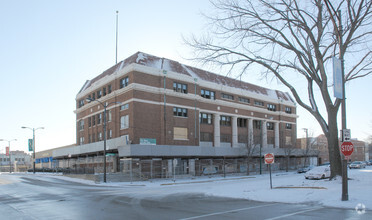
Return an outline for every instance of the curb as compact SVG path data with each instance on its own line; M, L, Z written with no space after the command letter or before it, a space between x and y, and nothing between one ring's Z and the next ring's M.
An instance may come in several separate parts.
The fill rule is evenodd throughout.
M203 183L213 182L224 181L233 180L246 179L257 178L255 177L241 177L239 178L230 178L226 179L210 180L196 181L186 182L182 182L166 183L160 184L161 186L176 185L186 184Z
M314 187L298 186L283 186L279 187L273 187L273 189L326 189L328 188L322 187Z

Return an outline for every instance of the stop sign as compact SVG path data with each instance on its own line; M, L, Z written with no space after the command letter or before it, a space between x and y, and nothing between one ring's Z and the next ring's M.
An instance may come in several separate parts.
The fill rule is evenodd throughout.
M270 164L274 163L274 154L270 153L264 155L265 163L266 164Z
M353 153L354 149L354 147L352 143L350 142L343 142L341 146L341 152L342 152L344 156L348 157L349 156Z

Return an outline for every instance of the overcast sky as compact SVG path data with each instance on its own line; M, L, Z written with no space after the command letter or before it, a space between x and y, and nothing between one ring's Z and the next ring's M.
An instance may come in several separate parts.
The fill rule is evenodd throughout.
M182 63L200 67L183 58L189 58L192 50L183 44L182 36L198 35L204 30L207 23L200 13L212 13L212 7L208 1L200 0L179 1L173 0L146 1L142 0L135 1L63 0L58 1L38 0L18 0L8 1L0 0L0 71L1 75L0 88L1 95L0 120L0 139L18 139L11 143L11 150L27 150L27 139L32 137L32 130L21 129L22 126L34 128L45 127L45 130L36 130L36 151L74 144L76 140L75 98L85 81L93 78L115 64L115 43L116 11L119 11L118 60L122 60L139 51L175 60ZM369 88L372 83L372 76L347 84L347 108L348 124L353 138L364 139L372 133L372 105ZM305 137L302 128L308 128L311 134L317 135L322 132L314 119L298 106L298 137ZM249 82L274 89L287 90L273 82L268 83L250 75ZM5 152L6 142L0 142L0 153Z

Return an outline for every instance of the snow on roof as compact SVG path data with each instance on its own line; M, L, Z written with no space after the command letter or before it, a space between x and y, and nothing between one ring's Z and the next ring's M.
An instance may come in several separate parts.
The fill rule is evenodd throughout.
M151 55L142 52L138 52L108 69L98 76L91 80L86 83L80 91L80 93L91 86L97 81L104 77L112 74L122 69L130 64L134 63L145 66L170 71L175 73L182 74L205 81L211 82L230 87L238 88L262 95L267 96L272 99L282 99L282 100L294 102L289 94L277 90L273 90L262 87L252 84L216 74L200 69L182 64L176 61Z

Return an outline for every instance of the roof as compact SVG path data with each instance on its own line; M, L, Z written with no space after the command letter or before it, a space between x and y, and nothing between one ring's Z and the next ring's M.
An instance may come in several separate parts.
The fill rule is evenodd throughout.
M80 93L88 88L97 81L106 76L113 74L118 71L129 65L134 63L145 66L170 71L177 73L182 74L205 81L215 83L229 87L238 88L262 95L268 96L273 99L281 99L286 101L295 102L288 93L276 90L272 90L242 81L216 74L200 69L182 64L176 61L151 55L142 52L138 52L108 69L101 74L91 80L87 81L79 92Z

